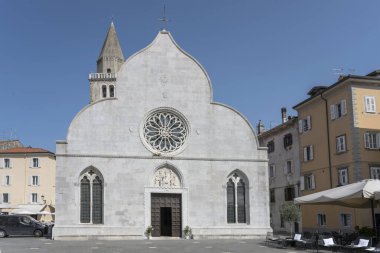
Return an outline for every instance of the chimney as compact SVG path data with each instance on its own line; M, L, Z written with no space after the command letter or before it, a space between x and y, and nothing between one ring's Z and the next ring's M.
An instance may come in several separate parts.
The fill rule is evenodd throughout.
M281 109L282 123L283 123L287 122L286 109L287 108L283 107Z
M259 122L257 126L257 134L259 135L263 133L264 131L265 133L265 128L262 122L261 121L260 119Z

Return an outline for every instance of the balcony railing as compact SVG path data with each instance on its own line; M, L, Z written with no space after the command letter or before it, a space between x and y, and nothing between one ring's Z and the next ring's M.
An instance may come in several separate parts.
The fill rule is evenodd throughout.
M116 80L117 76L117 73L90 73L89 75L89 79L90 81L93 80Z

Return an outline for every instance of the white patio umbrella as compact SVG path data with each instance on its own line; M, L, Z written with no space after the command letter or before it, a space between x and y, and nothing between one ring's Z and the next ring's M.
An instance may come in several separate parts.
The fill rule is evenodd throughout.
M367 179L358 182L323 191L308 195L300 197L294 199L294 204L305 205L324 205L329 204L334 205L338 205L355 208L372 208L372 218L373 226L375 229L374 214L374 208L375 192L379 192L377 195L380 200L380 181L380 180L372 179Z
M16 209L12 211L11 214L27 214L25 215L31 214L29 215L34 214L35 214L37 213L28 210L22 209Z
M380 200L380 191L378 191L374 193L375 197L374 195L375 200Z

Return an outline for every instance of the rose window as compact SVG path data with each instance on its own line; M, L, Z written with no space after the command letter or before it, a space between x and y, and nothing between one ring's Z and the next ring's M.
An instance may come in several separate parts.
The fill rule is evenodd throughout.
M163 153L170 153L179 150L183 146L186 139L188 135L188 129L187 125L183 119L178 115L172 112L166 111L159 111L153 113L148 116L143 126L143 136L146 143L153 151L157 151Z

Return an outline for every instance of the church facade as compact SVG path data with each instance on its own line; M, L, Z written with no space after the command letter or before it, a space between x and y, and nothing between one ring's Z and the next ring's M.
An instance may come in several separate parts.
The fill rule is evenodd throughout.
M97 63L97 73L89 74L91 103L77 114L69 127L66 140L57 141L56 212L56 221L53 233L55 239L70 239L79 237L94 238L143 238L147 227L152 226L152 237L182 237L184 227L191 227L194 238L255 238L264 236L270 230L267 149L259 146L256 134L247 119L234 109L221 103L213 102L211 81L202 66L191 56L178 46L168 31L161 30L151 44L125 60L113 24L111 24Z

